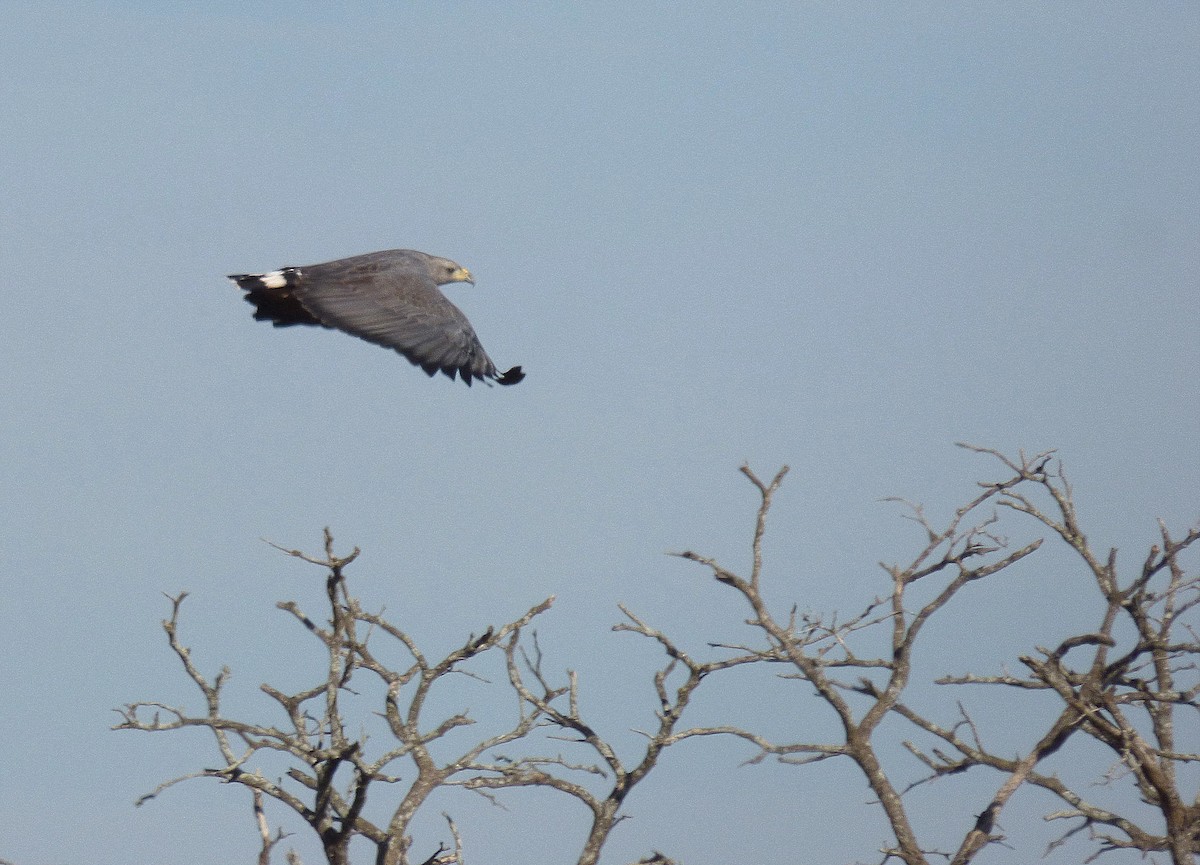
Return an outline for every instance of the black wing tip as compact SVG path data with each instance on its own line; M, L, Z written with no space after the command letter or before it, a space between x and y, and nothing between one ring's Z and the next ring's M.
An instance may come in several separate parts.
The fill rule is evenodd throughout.
M525 374L522 370L522 367L518 365L511 368L496 378L498 384L507 386L516 384L520 382L525 378Z
M468 368L442 367L436 364L425 364L409 359L413 364L420 366L431 378L439 372L452 380L460 380L470 388L475 380L481 381L490 387L492 383L489 378L493 379L498 384L507 386L519 383L526 376L519 365L501 374L489 375L483 375L477 372L473 373Z

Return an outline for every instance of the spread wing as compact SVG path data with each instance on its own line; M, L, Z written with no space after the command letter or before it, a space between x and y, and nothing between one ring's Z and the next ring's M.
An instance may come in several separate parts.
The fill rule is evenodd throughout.
M308 312L323 325L334 327L378 345L393 349L432 376L439 370L452 379L458 374L469 386L473 379L501 379L465 315L445 297L424 270L403 266L380 267L373 262L347 268L318 265L300 269L291 293Z
M510 386L525 378L519 366L500 374L483 348L466 316L440 292L430 262L457 267L450 262L407 250L392 250L302 267L289 267L263 274L236 274L229 277L246 292L245 299L255 306L255 319L271 321L275 327L309 324L337 329L396 351L433 377L439 370L452 379L459 375L468 386L475 378Z

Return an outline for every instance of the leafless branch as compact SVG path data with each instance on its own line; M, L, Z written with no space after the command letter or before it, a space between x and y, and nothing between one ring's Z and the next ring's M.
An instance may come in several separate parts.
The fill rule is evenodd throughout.
M906 502L907 516L923 528L925 544L906 565L883 565L891 581L891 598L877 600L856 622L838 622L837 616L778 619L764 599L761 546L764 525L784 470L767 484L745 466L742 470L760 494L748 579L710 558L690 551L679 555L707 567L717 582L737 591L753 611L749 622L765 639L765 646L716 644L759 662L791 664L795 678L808 683L839 722L843 736L833 741L781 744L735 727L688 731L688 735L731 735L755 744L760 751L751 763L772 755L783 761L806 762L837 756L850 759L865 777L894 831L895 845L884 850L885 858L916 865L934 856L965 865L987 846L1005 841L996 830L998 817L1017 790L1026 784L1040 787L1071 805L1070 815L1122 834L1096 833L1102 850L1126 848L1170 852L1174 863L1190 862L1200 847L1200 799L1181 795L1174 767L1196 757L1174 746L1174 714L1182 707L1197 710L1199 645L1194 627L1179 624L1179 614L1200 604L1197 577L1184 573L1179 556L1200 537L1199 527L1177 541L1160 525L1161 544L1154 546L1136 578L1123 585L1117 576L1115 551L1097 556L1080 528L1071 487L1051 451L1012 458L992 449L963 445L966 449L993 457L1009 472L1002 480L980 484L980 493L955 511L947 525L934 526L921 506ZM1098 626L1020 659L1030 674L942 676L938 684L995 686L1058 694L1064 704L1060 715L1016 758L987 751L977 725L960 702L960 719L948 726L936 723L900 699L913 674L913 649L927 624L952 609L969 616L961 596L975 582L994 579L1036 552L1046 540L1036 536L1013 550L1001 530L999 508L1029 517L1074 549L1107 604ZM879 724L887 716L898 716L943 745L928 750L909 740L904 746L931 771L904 789L979 766L1002 773L992 799L976 813L955 853L931 852L920 845L912 819L872 739ZM1156 835L1123 816L1092 806L1057 778L1037 771L1037 766L1079 732L1110 747L1131 772L1143 800L1158 807L1168 830ZM890 653L875 658L855 648L854 637L877 626L890 627ZM845 682L830 675L837 665L882 670L886 678ZM1137 629L1138 641L1113 658L1109 656L1120 644L1114 628L1121 615ZM930 599L911 611L906 602L911 585L940 579ZM852 693L870 699L865 710L855 711L845 695ZM1126 714L1135 708L1145 713L1153 739L1145 737L1146 724ZM1086 652L1091 657L1079 666L1068 662ZM885 604L889 615L874 615L873 610ZM1042 495L1053 510L1036 503Z
M1166 855L1174 865L1193 863L1200 852L1200 796L1194 788L1194 734L1179 735L1179 722L1200 713L1199 575L1190 567L1200 546L1200 525L1177 535L1160 521L1155 542L1131 571L1119 571L1116 549L1095 546L1084 533L1071 485L1053 451L1011 457L989 448L961 445L998 463L999 480L982 482L944 522L935 522L921 505L897 499L922 533L913 556L881 565L883 586L849 615L802 611L770 581L763 552L767 521L788 467L765 479L744 464L740 470L758 494L746 572L691 550L676 555L700 565L749 609L738 638L697 642L669 632L623 605L614 632L633 634L661 660L642 687L650 708L632 727L642 736L634 749L618 748L600 719L584 715L578 674L551 672L532 625L555 601L550 597L505 624L487 626L444 655L432 655L383 610L368 611L347 587L345 571L360 553L336 556L331 532L325 531L323 557L271 545L325 572L322 615L310 617L296 600L277 604L324 648L326 661L311 685L293 693L262 684L279 723L267 725L228 716L221 707L229 669L205 676L179 638L182 592L162 625L168 644L203 701L201 712L150 700L125 705L115 729L161 732L196 727L211 733L221 764L164 782L139 800L140 805L185 779L210 778L252 790L263 865L285 833L271 833L262 805L269 796L316 831L331 865L346 865L352 837L375 844L377 865L411 865L413 817L437 789L460 787L499 803L507 787L539 787L563 793L584 805L591 818L578 863L595 865L629 798L678 742L726 737L752 747L747 765L772 760L799 766L831 760L864 778L893 835L880 850L884 863L969 865L990 845L1009 846L999 821L1018 790L1034 787L1063 805L1045 817L1067 826L1048 850L1086 842L1088 862L1116 849ZM1046 544L1068 547L1099 614L1086 628L1026 650L994 672L974 670L931 679L972 696L1002 686L1016 714L1026 699L1059 703L1053 719L1023 726L1028 737L1016 753L997 753L994 733L962 698L948 720L913 703L910 684L926 671L914 661L932 628L951 618L980 619L979 585L1004 588L1006 575L1039 561ZM759 664L769 664L781 690L801 684L835 725L833 735L799 730L789 742L732 724L690 725L684 721L702 684L723 681ZM918 786L974 770L995 780L987 795L957 816L939 815L942 828L957 819L956 849L943 851L921 843L922 823L905 796ZM1162 825L1098 805L1043 766L1070 742L1108 749L1100 784L1129 784ZM460 732L477 721L467 709L432 716L430 696L466 679L516 698L499 729L472 738ZM442 840L421 865L462 865L462 838L447 814L453 850ZM397 800L386 822L366 818L367 792L385 784ZM902 752L880 746L883 723L906 729ZM374 705L375 738L348 713L365 700ZM486 655L504 664L505 680L491 686L482 664ZM264 758L287 761L282 777L270 778L256 763ZM673 863L657 851L639 865ZM915 759L920 777L906 780Z

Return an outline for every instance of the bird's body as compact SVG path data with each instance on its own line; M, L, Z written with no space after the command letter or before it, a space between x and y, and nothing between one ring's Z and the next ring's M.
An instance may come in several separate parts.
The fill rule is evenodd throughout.
M488 356L465 315L443 295L437 286L455 282L474 282L469 271L450 260L411 250L387 250L308 266L284 268L264 274L236 274L228 277L246 292L245 299L255 306L254 319L272 322L274 326L312 325L337 329L394 350L433 377L439 370L452 379L459 375L468 386L476 379L510 385L524 378L520 365L500 374Z

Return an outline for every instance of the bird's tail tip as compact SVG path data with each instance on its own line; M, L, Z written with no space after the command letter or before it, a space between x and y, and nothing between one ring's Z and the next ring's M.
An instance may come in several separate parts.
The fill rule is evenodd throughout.
M299 275L298 269L288 267L262 274L231 274L226 277L243 289L248 291L258 289L280 289L293 286Z

